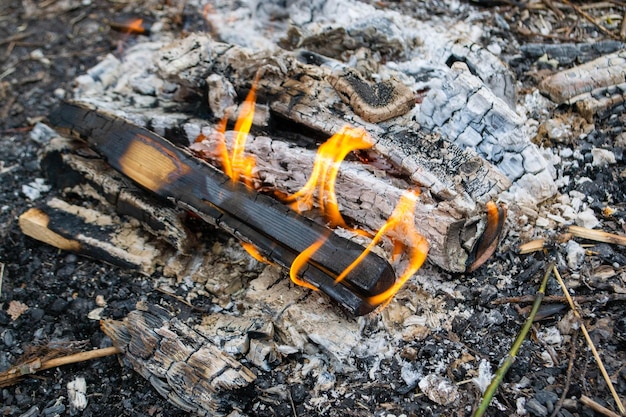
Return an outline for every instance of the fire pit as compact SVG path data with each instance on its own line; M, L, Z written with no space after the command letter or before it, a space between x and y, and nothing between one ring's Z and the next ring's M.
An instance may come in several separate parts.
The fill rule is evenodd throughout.
M76 78L75 91L47 117L52 130L39 124L32 133L42 142L42 167L50 183L64 192L19 217L23 232L58 247L152 275L154 287L168 295L160 301L144 300L116 312L105 298L89 312L122 353L121 357L163 397L180 409L205 415L272 414L280 413L344 415L347 406L368 415L375 412L421 413L424 406L447 411L467 406L480 393L457 382L472 381L480 388L520 327L513 308L491 306L492 299L534 290L543 264L522 260L512 251L518 242L533 240L554 224L573 222L589 226L588 202L568 188L557 158L568 155L541 146L540 139L563 143L562 124L578 122L582 133L591 119L604 120L619 108L621 85L608 69L603 81L586 82L591 67L621 65L621 52L599 51L586 58L593 61L534 84L509 70L494 50L462 36L462 26L445 30L438 17L425 22L392 7L375 7L352 0L277 8L260 4L250 16L227 4L186 4L183 14L205 30L174 38L155 21L149 29L138 21L113 27L144 36L126 34L122 48ZM505 388L507 395L495 407L541 414L542 394L522 396L512 383L523 383L520 370ZM522 352L521 363L554 360L556 343L538 328L537 359ZM561 252L573 270L583 269L574 240ZM606 152L595 150L590 165L614 164ZM581 87L564 93L561 78L578 77ZM562 113L536 87L553 101L570 103L580 112ZM565 237L553 226L552 242ZM551 249L550 238L535 246ZM488 332L500 326L502 334Z

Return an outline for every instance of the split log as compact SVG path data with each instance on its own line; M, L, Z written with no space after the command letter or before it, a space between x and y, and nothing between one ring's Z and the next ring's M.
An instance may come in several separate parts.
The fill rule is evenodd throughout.
M145 311L136 310L130 313L123 321L105 320L101 322L102 329L112 340L115 346L124 353L124 360L130 363L133 369L149 381L160 395L182 410L204 416L226 416L242 402L243 392L256 378L255 374L235 359L216 346L208 339L192 329L176 318L172 318L163 310L155 306Z
M561 104L565 103L575 105L577 109L586 119L591 121L595 116L601 119L621 111L626 107L626 82L624 82L624 74L626 70L626 50L622 49L614 53L602 56L594 60L554 74L542 81L539 87L541 92L557 103Z
M46 202L43 208L31 208L19 217L19 224L23 233L29 236L61 249L79 253L106 262L128 268L137 269L147 274L152 274L157 266L156 259L166 251L167 246L156 244L143 230L131 227L114 216L108 215L99 211L76 205L70 204L55 197Z
M128 215L140 221L144 229L155 236L167 242L182 253L188 254L196 244L194 235L183 222L184 212L167 201L157 200L153 197L143 192L128 179L110 167L107 163L80 141L54 136L49 138L40 165L51 184L59 189L88 185L94 189L91 193L84 189L78 193L82 199L89 195L94 198L103 198L115 207L115 212L120 215Z

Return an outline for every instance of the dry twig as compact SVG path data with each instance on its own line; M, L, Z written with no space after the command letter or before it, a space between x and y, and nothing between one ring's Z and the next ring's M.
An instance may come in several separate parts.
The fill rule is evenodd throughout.
M568 231L574 236L595 241L626 246L626 237L606 232L600 230L590 229L578 226L569 226Z
M583 394L580 399L581 403L589 407L595 411L604 415L608 417L620 417L619 415L603 406L599 404L595 401L588 397Z
M599 294L575 296L573 298L576 303L587 303L591 302L602 303L620 301L626 301L626 294L622 294L618 293L614 294L609 294L599 293ZM533 295L524 295L526 296L504 297L493 300L491 303L495 305L513 303L533 303L536 297ZM543 303L567 303L568 301L565 296L547 296L543 298Z
M16 365L1 373L0 374L0 387L10 386L17 382L23 377L41 371L60 366L108 356L116 354L121 352L117 347L109 347L88 351L82 352L70 355L47 360L38 357L23 363Z
M554 408L553 412L549 417L556 417L562 407L564 402L567 397L568 392L571 381L571 377L573 366L575 361L576 353L576 345L578 333L577 331L574 336L570 339L572 344L569 359L567 371L565 384L563 388L563 392L557 403Z
M562 0L563 3L569 6L579 15L594 25L600 31L611 38L619 41L619 37L604 27L598 24L592 16L590 15L580 7L571 3L569 0Z
M580 322L580 327L591 351L610 391L622 416L625 415L626 411L613 385L594 344L593 343L588 332L580 314L569 294L568 290L560 275L555 265L551 265L556 278L560 285L565 296L568 300L569 305L576 317Z

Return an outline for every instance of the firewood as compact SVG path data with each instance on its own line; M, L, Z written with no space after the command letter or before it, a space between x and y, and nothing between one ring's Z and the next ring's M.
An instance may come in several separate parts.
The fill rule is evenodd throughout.
M175 143L190 144L208 123L183 110L182 106L207 106L194 100L205 94L206 85L212 87L208 93L211 109L217 115L233 107L234 92L245 93L256 73L262 71L258 87L260 103L265 103L270 110L266 125L282 126L286 118L298 128L307 127L306 139L330 136L348 122L365 127L375 142L373 150L367 157L377 159L392 176L399 176L409 187L420 187L423 192L425 204L418 208L419 228L431 243L431 261L448 271L465 272L479 235L485 228L484 204L508 188L511 182L496 168L469 149L465 150L437 135L426 134L404 115L377 125L365 122L345 104L331 83L333 77L341 77L346 65L305 52L299 54L262 52L255 53L240 47L218 43L202 35L193 35L168 45L156 53L154 44L148 49L129 50L125 63L103 62L103 72L112 72L111 79L118 73L128 75L117 88L130 89L135 96L148 76L162 82L176 82L181 90L196 92L190 103L182 104L173 100L170 94L140 97L132 102L117 95L106 101L101 100L111 86L96 83L80 92L80 101L94 105L163 135ZM373 213L369 219L362 213L358 222L371 230L380 227L380 220L389 216L395 197L391 190L381 213ZM272 159L272 171L285 165L301 173L298 161L291 161L293 152L281 157L266 153L259 160ZM357 208L358 197L369 185L350 182L351 190L342 204L365 212L366 207ZM146 54L153 54L158 70L139 67L132 63L144 59ZM271 138L278 144L287 139L275 128ZM271 182L271 174L265 177L271 187L288 190L289 186ZM530 147L523 155L530 161L535 154ZM530 163L514 165L522 170L535 167ZM278 182L289 178L290 173L283 169ZM518 154L514 162L523 159Z
M395 273L387 261L373 253L368 254L341 283L336 284L334 278L340 275L364 250L361 246L338 235L325 227L299 215L272 198L247 189L241 184L232 182L219 171L150 131L135 126L119 118L76 105L65 104L49 117L51 123L57 128L82 137L95 149L105 157L110 165L135 181L139 185L192 211L205 220L254 245L265 257L286 267L290 267L297 256L316 242L324 241L300 273L309 283L319 288L353 313L366 314L376 307L369 304L365 298L382 293L395 282Z
M74 187L84 184L90 185L94 190L97 198L103 198L115 207L115 213L122 215L128 215L140 221L144 229L159 238L164 240L181 252L186 254L191 252L196 244L196 239L183 222L184 212L167 201L157 200L146 193L122 175L111 168L105 161L89 150L83 142L60 137L52 137L46 147L41 163L41 167L51 184L62 190L68 187ZM86 198L84 189L80 193L82 198Z
M71 204L56 198L52 198L41 208L31 208L19 217L20 228L24 234L61 249L80 253L84 255L110 263L132 269L137 269L147 274L152 274L156 267L156 259L168 249L162 245L155 244L141 229L133 228L127 224L99 211Z
M256 379L256 375L235 359L222 351L209 340L176 318L172 318L163 310L157 307L151 307L148 311L134 310L123 321L105 320L101 322L102 329L112 340L115 346L124 353L124 359L140 374L149 381L158 392L176 406L184 410L205 416L225 416L239 403L238 398L246 387Z
M429 260L448 271L465 272L479 249L477 243L487 226L487 218L481 213L471 217L455 209L454 205L440 202L425 190L414 213L415 226L430 243ZM412 187L410 182L390 175L381 169L355 161L343 161L336 185L336 191L343 215L348 218L357 226L373 232L379 229L389 217L403 192ZM305 175L312 171L316 152L293 144L263 136L255 136L249 135L245 150L256 159L256 173L263 186L279 190L283 193L293 194L304 186L306 179ZM198 131L203 131L203 141L190 145L193 150L219 165L215 150L219 142L219 135L211 134L210 126L190 121L189 125L195 125ZM447 145L438 137L425 137L423 143L427 147L437 148ZM226 137L228 143L234 132L227 132ZM499 235L491 237L497 242Z
M623 72L626 67L626 53L622 50L617 52L603 56L587 63L565 70L558 72L542 81L539 87L541 92L549 97L557 103L574 102L578 100L578 96L584 95L586 93L591 93L595 90L602 89L619 84L624 82Z

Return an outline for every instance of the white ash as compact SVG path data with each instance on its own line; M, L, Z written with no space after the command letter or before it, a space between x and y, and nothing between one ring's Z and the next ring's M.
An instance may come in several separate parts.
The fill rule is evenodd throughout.
M454 384L447 378L437 374L430 374L420 380L418 385L421 391L427 395L429 399L438 404L443 405L448 405L456 401L459 397L458 386Z
M88 403L87 396L86 397L87 387L85 378L81 377L78 377L73 380L67 383L69 405L70 409L70 415L75 415L86 408Z
M45 194L49 192L52 187L44 181L46 180L42 178L37 178L28 184L23 184L21 188L22 194L23 194L32 201L38 200Z
M577 270L581 267L585 257L585 249L579 244L575 240L570 240L566 245L568 267L572 270Z
M520 397L516 399L516 414L522 416L526 415L529 413L526 409L526 398L524 397Z
M50 142L50 140L58 135L58 133L48 126L42 123L36 123L31 131L29 135L30 139L41 145L44 145Z
M538 149L525 135L524 125L525 120L506 105L485 86L480 79L472 74L465 64L455 64L439 89L433 88L426 96L421 106L418 120L423 126L440 132L463 147L475 148L483 157L493 162L514 182L514 186L527 193L528 198L540 202L556 194L556 187L549 169L549 165Z
M540 342L558 347L563 343L563 337L560 332L558 328L553 326L548 327L544 327L540 330L537 331L537 338Z
M611 150L598 148L592 148L591 152L593 159L592 165L598 167L605 167L611 164L616 164L616 159L615 155Z
M401 376L403 380L407 386L414 386L415 383L423 377L422 373L417 369L415 367L411 362L402 361Z
M588 208L581 212L576 215L575 222L578 226L581 226L590 229L594 228L600 224L600 221L596 217L592 209Z
M478 374L476 377L472 378L472 382L477 386L481 393L484 393L491 382L494 376L491 371L491 364L486 359L482 359L479 364L478 370Z

